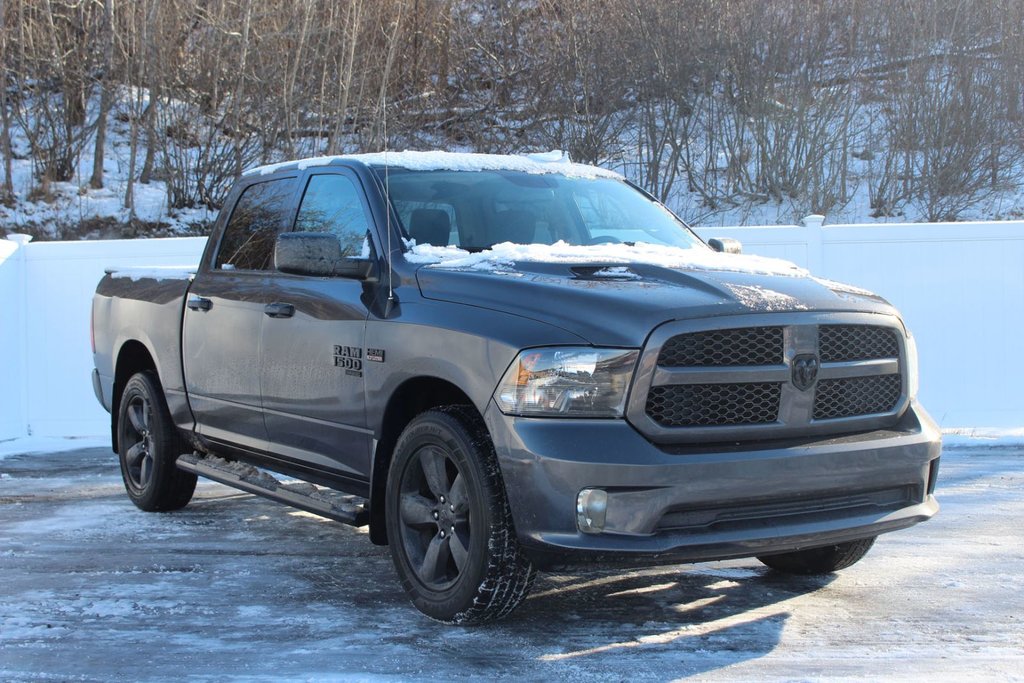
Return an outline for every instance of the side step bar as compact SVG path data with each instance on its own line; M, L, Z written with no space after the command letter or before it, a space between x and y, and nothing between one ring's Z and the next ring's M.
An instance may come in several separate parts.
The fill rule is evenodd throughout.
M302 510L353 526L365 526L370 522L365 498L349 495L303 482L285 483L264 471L250 465L196 452L179 456L176 463L179 468L243 491L271 499Z

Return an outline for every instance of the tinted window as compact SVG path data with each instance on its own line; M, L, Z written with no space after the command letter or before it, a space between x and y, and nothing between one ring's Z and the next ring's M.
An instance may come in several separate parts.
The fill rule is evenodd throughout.
M315 175L310 178L301 203L296 221L296 231L305 232L327 232L335 234L339 238L343 256L357 256L364 255L364 243L369 227L369 223L362 204L361 193L350 179L343 175Z
M272 268L274 244L277 236L283 229L289 200L294 190L296 179L286 178L251 185L244 190L235 207L224 233L214 267L226 270L268 270Z

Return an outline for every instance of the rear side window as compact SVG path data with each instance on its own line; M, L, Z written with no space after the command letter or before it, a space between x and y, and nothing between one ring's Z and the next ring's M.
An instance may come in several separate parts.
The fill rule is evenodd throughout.
M293 177L254 184L245 189L236 204L225 230L216 259L215 268L226 270L271 270L273 263L273 253L276 237L284 228L288 203L294 190L296 182Z
M328 174L311 176L301 202L296 221L296 232L327 232L336 235L340 241L343 256L358 256L363 255L369 224L361 199L361 193L350 179L342 175Z

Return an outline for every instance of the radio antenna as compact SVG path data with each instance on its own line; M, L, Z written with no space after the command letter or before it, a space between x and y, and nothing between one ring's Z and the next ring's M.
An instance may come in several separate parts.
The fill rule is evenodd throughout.
M397 45L397 38L402 16L403 4L399 4L398 11L390 36L387 36L390 43L382 79L380 95L380 101L382 124L385 185L384 189L386 210L388 285L388 297L385 309L385 318L389 317L390 313L395 301L393 281L392 228L391 214L393 209L390 196L387 117L387 89L390 71Z
M392 256L392 247L391 243L392 237L391 218L392 206L390 196L387 123L387 105L386 92L382 95L383 141L385 184L385 204L387 244L388 286L388 303L385 316L387 318L394 302Z

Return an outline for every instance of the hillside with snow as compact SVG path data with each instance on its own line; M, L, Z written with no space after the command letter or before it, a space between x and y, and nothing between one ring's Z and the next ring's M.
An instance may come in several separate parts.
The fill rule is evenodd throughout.
M439 150L509 154L566 150L573 160L616 171L651 193L695 226L790 224L813 212L834 223L1000 220L1024 217L1024 3L992 0L917 3L764 0L738 0L719 4L624 0L566 4L561 0L453 0L439 5L403 0L291 3L140 2L47 4L10 0L0 8L0 67L0 231L63 239L201 233L236 178L247 169L289 159L391 150Z

